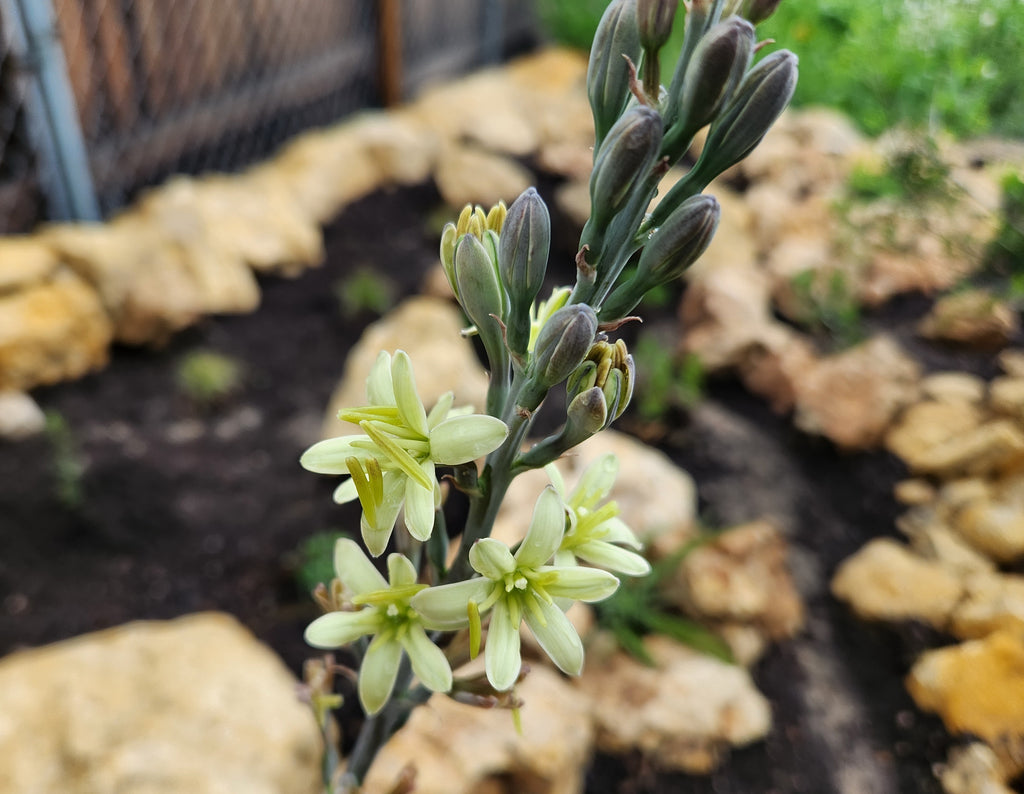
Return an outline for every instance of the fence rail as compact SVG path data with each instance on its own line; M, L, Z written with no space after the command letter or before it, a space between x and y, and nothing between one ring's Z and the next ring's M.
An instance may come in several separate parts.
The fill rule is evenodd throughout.
M0 233L23 231L46 218L89 217L89 208L74 196L85 183L99 214L109 214L147 186L178 172L231 171L264 157L297 132L337 120L355 110L411 94L423 84L502 57L535 41L535 29L529 0L153 0L0 0ZM30 15L48 10L50 29L32 32ZM61 84L68 95L62 111Z

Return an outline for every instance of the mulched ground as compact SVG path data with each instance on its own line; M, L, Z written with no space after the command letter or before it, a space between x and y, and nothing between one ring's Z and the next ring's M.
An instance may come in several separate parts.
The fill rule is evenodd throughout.
M252 316L211 318L159 351L116 349L110 367L95 375L34 393L41 405L65 418L82 469L80 501L60 499L52 438L0 444L0 654L137 619L169 618L204 609L232 612L297 671L308 652L301 631L317 611L295 582L295 550L310 533L355 526L356 511L330 502L331 482L302 471L297 458L316 433L346 356L371 314L345 319L339 310L335 284L360 266L372 266L392 280L398 296L411 294L436 260L437 233L422 218L441 203L432 185L377 194L351 207L327 231L328 263L296 280L265 279L263 306ZM915 653L937 639L913 625L897 632L862 626L822 588L809 596L810 627L798 640L773 648L753 673L773 705L776 725L768 740L737 752L718 772L706 777L660 774L639 756L597 757L587 779L589 793L821 794L842 790L837 775L847 746L861 748L896 792L939 793L931 768L945 758L950 742L936 719L918 713L900 683ZM874 535L891 534L897 509L890 486L903 473L899 463L886 454L839 455L828 443L805 437L730 380L712 381L705 404L689 414L674 413L661 446L696 477L704 516L719 526L757 517L783 499L794 517L789 538L827 580L838 563ZM199 348L214 349L244 362L245 384L232 398L212 408L199 408L183 395L173 376L182 355ZM850 723L813 698L808 659L821 657L837 665L844 685L861 706L863 719ZM928 303L908 298L870 321L905 333ZM555 256L569 264L578 231L561 224ZM920 353L932 370L962 362L930 349ZM971 358L969 368L987 370L984 360ZM767 477L764 460L779 461ZM672 321L671 305L660 320Z

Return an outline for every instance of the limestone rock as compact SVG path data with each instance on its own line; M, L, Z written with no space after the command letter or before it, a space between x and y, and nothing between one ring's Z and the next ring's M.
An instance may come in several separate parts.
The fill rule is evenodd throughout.
M435 173L435 177L439 191L448 205L459 209L466 204L478 204L488 208L502 199L509 204L534 181L533 176L525 169L507 157L464 146L450 146L442 148Z
M699 618L753 626L771 639L791 637L802 627L805 618L804 607L787 568L787 548L781 533L768 521L757 521L724 531L712 541L693 550L682 560L676 575L667 585L666 597Z
M835 597L849 604L862 619L893 621L918 620L940 628L944 626L963 593L963 586L957 576L941 564L919 558L904 546L890 539L874 539L840 565L832 581L831 588Z
M343 126L306 134L297 138L289 144L270 162L253 170L267 171L284 186L304 214L322 224L332 220L344 206L371 193L383 184L383 177L377 164L354 136L346 132Z
M942 563L954 573L965 574L994 571L995 565L990 559L971 545L949 525L949 507L940 501L936 503L921 504L897 519L897 526L908 537L914 550L924 558Z
M906 462L913 472L949 477L965 474L984 474L1006 470L1024 457L1024 430L1010 420L994 420L983 423L983 416L979 409L969 404L925 401L908 408L886 436L886 447Z
M996 753L988 746L981 742L973 742L965 746L955 748L950 751L949 761L939 774L945 794L1015 794L1006 784L1007 775Z
M984 290L972 289L949 294L939 299L928 314L919 324L918 333L927 338L961 344L982 349L1000 348L1006 345L1019 329L1019 321L1013 308Z
M967 578L965 595L952 614L951 627L954 634L963 639L981 638L999 630L1024 631L1024 575L999 574L993 572L974 575Z
M990 406L995 413L1015 419L1024 426L1024 376L1005 376L994 379L989 385L989 398Z
M576 685L592 700L598 747L607 752L620 753L637 748L663 769L705 773L717 766L729 748L747 745L764 737L770 728L771 717L768 703L756 689L746 670L704 655L661 636L654 635L646 637L643 644L657 666L649 667L620 652L602 660L592 657Z
M346 122L345 130L356 139L376 168L384 184L413 185L427 180L435 163L439 146L437 134L419 124L408 108L387 112L366 112Z
M38 649L17 652L0 661L0 781L0 792L7 794L54 791L76 794L121 791L202 794L243 791L258 794L319 792L320 735L309 709L296 700L295 681L278 659L229 616L202 613L172 621L131 624Z
M111 324L95 291L82 279L66 269L61 269L49 280L35 286L0 296L0 390L23 390L36 386L76 378L105 365L112 336Z
M457 405L471 405L482 412L486 398L487 378L471 344L460 336L460 331L465 327L459 310L448 301L426 297L414 297L405 301L383 318L368 327L349 354L341 381L332 396L323 428L323 437L330 437L357 431L356 427L343 425L336 417L339 410L366 404L365 382L371 368L381 350L393 353L397 349L403 349L411 356L419 394L429 408L445 391L454 391Z
M46 419L43 412L35 401L27 393L15 391L0 391L0 439L15 441L39 434L45 429Z
M539 792L546 794L577 794L582 791L584 770L591 752L594 735L587 699L551 670L535 667L515 691L525 703L521 711L523 731L517 734L510 712L502 709L481 709L457 703L443 695L434 695L425 706L417 708L406 725L388 743L375 760L362 790L364 794L387 794L408 763L416 767L416 794L461 794Z
M958 509L952 517L952 526L967 543L998 562L1011 563L1024 556L1024 503L996 497L992 499L975 499Z
M1015 774L1024 768L1024 689L1021 685L1021 671L1024 667L1024 631L998 631L982 639L965 642L959 645L926 652L913 667L907 679L907 686L918 707L939 714L950 733L967 734L983 740L994 750L999 760Z
M0 236L0 295L19 288L23 288L37 284L51 275L57 268L60 261L55 251L44 240L37 236Z
M934 500L937 490L926 480L919 478L912 478L897 482L894 488L894 497L902 504L912 506L926 504Z
M1001 369L1008 375L1015 377L1024 377L1024 349L1005 349L999 354L998 359Z
M934 373L923 378L921 382L921 391L926 398L939 402L964 402L969 404L978 405L984 401L987 389L987 385L983 379L969 373L952 371Z
M884 336L878 336L854 348L823 359L802 379L796 383L796 424L805 432L822 434L845 449L868 449L880 442L892 419L901 408L914 400L918 393L919 365L904 352L894 340Z
M555 189L554 200L559 210L567 216L573 223L582 228L590 216L590 202L589 181L585 179L569 180Z

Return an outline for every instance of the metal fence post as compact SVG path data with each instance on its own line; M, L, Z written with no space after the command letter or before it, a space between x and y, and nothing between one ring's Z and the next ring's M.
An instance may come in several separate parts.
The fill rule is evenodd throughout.
M20 63L29 73L25 96L25 106L28 129L40 167L40 182L48 202L49 214L52 219L99 220L100 212L89 167L89 161L54 14L51 0L0 0L4 21L10 20L10 44Z

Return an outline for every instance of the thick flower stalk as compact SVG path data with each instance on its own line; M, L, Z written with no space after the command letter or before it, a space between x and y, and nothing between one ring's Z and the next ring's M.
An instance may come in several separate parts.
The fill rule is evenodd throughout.
M467 409L453 409L453 393L443 395L428 413L418 395L410 359L401 349L392 356L382 351L367 379L368 405L339 412L340 419L358 424L365 434L338 437L317 443L305 452L300 462L308 470L320 473L352 475L335 490L334 499L340 504L358 498L363 509L361 527L363 540L372 555L379 556L386 548L399 513L404 506L404 524L415 540L426 541L432 533L435 509L440 505L440 492L435 473L436 465L461 465L493 451L505 440L508 430L504 422L492 416L467 414Z
M445 655L427 636L423 618L410 604L411 599L428 585L417 583L416 569L407 558L399 554L390 554L387 561L389 580L385 580L355 542L343 537L337 541L334 558L335 570L355 609L351 611L334 611L320 617L307 627L304 638L311 646L328 649L341 647L367 635L373 635L362 661L358 682L359 699L367 715L377 713L391 697L403 652L408 656L414 673L427 688L436 692L448 692L452 685L452 673Z
M447 629L466 628L483 613L491 612L485 652L486 677L497 691L506 691L513 686L521 671L520 624L525 621L544 651L562 671L577 676L582 670L584 655L581 639L555 599L579 600L589 602L603 600L617 589L619 582L612 574L601 570L549 564L561 544L566 522L565 507L557 493L549 487L539 498L526 536L514 554L504 543L492 538L479 540L470 551L470 562L480 577L421 591L413 597L411 605L432 624Z

